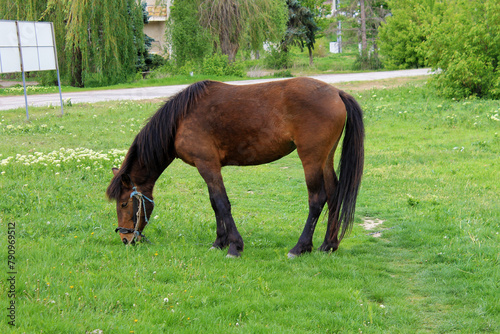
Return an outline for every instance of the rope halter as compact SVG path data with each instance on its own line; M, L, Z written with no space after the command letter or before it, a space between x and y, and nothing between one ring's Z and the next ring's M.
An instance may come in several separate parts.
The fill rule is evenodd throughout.
M134 229L121 227L117 227L114 232L119 232L125 234L133 233L134 235L133 242L137 241L140 237L147 242L151 243L142 232L138 230L139 226L138 222L140 221L141 213L144 212L144 217L145 223L144 228L149 222L147 215L145 201L149 201L154 207L154 201L146 196L139 192L135 186L133 186L133 190L129 198L133 200L133 215Z

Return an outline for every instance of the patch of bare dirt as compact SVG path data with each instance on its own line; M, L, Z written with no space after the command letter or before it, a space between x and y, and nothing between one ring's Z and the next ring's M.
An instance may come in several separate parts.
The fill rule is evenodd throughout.
M401 77L388 79L384 79L371 81L362 81L354 82L338 83L334 85L338 88L347 91L360 91L374 89L383 89L394 88L398 87L403 86L409 83L417 83L417 85L420 81L423 85L428 78L428 76L415 76L411 77Z
M3 88L7 88L16 85L21 85L24 83L21 81L3 80L0 79L0 87ZM27 81L26 84L26 86L33 86L38 85L38 82L32 81Z
M361 225L364 229L369 231L373 230L386 221L384 220L376 218L366 217L364 219L363 217L363 222ZM381 236L381 232L376 232L378 233L370 234L374 237L379 237Z

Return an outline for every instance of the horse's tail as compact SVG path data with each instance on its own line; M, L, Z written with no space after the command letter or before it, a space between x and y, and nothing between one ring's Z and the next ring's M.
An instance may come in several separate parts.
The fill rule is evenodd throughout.
M351 230L353 221L356 202L363 172L364 160L364 130L362 109L355 99L350 95L340 90L339 94L346 108L347 116L341 156L339 164L339 179L333 194L329 200L329 208L335 210L330 212L329 221L330 240L334 239L341 228L342 229L338 239L340 243L345 234Z

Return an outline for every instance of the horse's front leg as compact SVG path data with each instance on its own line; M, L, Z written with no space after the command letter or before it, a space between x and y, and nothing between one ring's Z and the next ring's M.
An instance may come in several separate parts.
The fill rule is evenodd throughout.
M199 162L196 165L200 174L207 184L210 198L210 201L216 217L217 227L217 237L212 247L223 249L229 245L228 256L240 257L240 251L243 251L244 245L243 240L236 227L231 212L231 207L223 182L220 166L213 166Z

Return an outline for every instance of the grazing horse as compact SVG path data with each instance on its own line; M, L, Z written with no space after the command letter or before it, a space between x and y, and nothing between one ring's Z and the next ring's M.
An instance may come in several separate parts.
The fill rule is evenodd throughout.
M143 238L142 232L154 208L152 192L156 181L176 157L190 165L196 167L207 185L211 204L214 210L217 224L215 241L213 247L222 249L228 247L228 256L239 256L244 247L243 240L237 229L231 213L231 207L221 175L221 167L229 165L243 166L265 164L284 157L296 149L303 166L309 199L309 214L298 242L289 252L289 258L312 250L312 239L317 221L326 202L329 210L326 235L320 251L335 251L345 234L352 227L355 205L363 171L364 155L364 128L361 108L352 96L325 83L311 78L295 78L286 80L247 85L232 85L208 80L192 84L165 103L152 117L135 138L119 170L113 168L114 176L107 190L108 199L116 200L119 238L127 245ZM345 130L338 177L333 169L334 153Z

